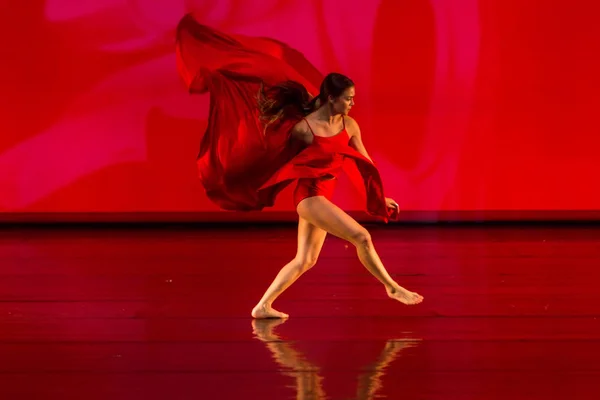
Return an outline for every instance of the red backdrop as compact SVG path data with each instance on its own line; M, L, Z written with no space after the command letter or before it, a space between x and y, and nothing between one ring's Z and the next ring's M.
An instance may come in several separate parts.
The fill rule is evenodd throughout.
M196 177L195 160L207 113L208 96L189 96L176 74L172 31L182 15L191 10L205 15L205 23L227 32L274 37L297 48L324 73L334 70L349 75L357 84L357 104L352 113L361 125L366 146L381 168L388 195L397 199L404 210L579 210L600 209L599 119L596 113L600 106L600 3L592 0L518 0L380 0L376 1L264 0L256 3L240 0L100 0L92 1L34 0L13 2L0 13L2 45L0 125L0 211L4 213L45 212L218 211L206 198ZM362 200L347 182L342 182L335 199L345 209L361 209ZM293 210L288 190L273 210Z

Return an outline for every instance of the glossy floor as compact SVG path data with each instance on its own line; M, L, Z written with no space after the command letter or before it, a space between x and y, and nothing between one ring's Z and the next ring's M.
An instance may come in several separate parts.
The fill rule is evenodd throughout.
M10 399L438 399L597 399L600 393L600 229L591 227L377 227L371 230L377 250L395 280L425 296L424 304L410 308L388 299L382 286L360 265L353 247L335 238L328 237L317 265L299 280L274 305L292 315L288 321L253 321L248 313L281 266L295 254L295 227L271 227L203 229L8 229L0 230L0 398Z

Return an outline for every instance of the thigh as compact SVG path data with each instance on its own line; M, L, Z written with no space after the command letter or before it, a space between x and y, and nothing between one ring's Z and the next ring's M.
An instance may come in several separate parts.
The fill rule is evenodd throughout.
M358 222L326 198L321 196L317 196L303 199L297 206L297 211L300 217L304 219L313 225L334 235L340 238L351 241L358 236L366 232L365 228L361 226Z
M298 255L302 256L308 259L316 259L320 252L324 243L327 233L326 231L309 222L300 216L298 228Z

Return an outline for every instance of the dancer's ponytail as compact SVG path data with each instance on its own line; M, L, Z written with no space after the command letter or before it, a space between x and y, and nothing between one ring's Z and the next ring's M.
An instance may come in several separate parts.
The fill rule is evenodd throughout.
M317 98L312 98L304 86L298 82L292 81L285 81L272 86L266 87L262 84L257 97L261 121L267 124L274 122L280 118L295 115L306 115L314 110L315 103Z

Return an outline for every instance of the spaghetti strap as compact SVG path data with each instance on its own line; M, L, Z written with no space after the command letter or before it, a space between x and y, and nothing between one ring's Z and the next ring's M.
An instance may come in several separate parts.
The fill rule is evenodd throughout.
M310 124L306 118L303 118L305 121L307 125L313 136L316 136L310 125Z

